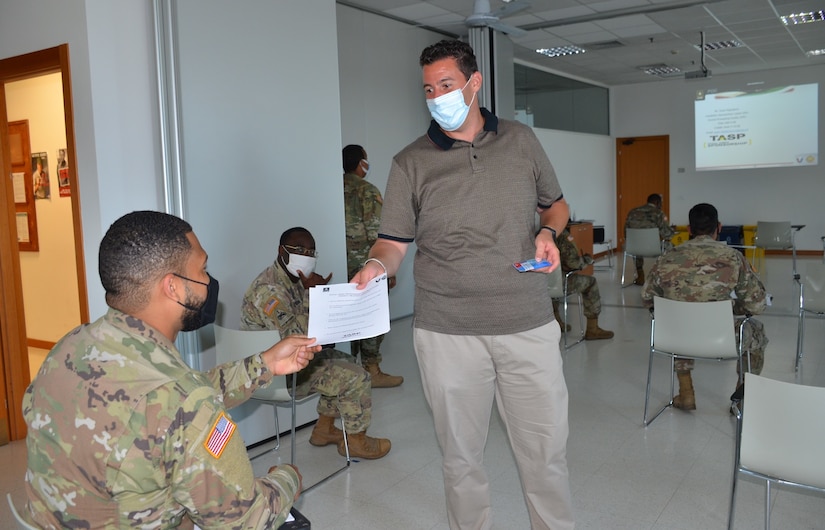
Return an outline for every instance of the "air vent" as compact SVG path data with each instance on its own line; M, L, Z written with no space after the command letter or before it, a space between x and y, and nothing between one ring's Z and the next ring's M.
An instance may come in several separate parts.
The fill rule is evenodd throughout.
M621 42L617 40L613 40L609 41L606 41L594 43L586 44L587 49L592 51L609 49L614 48L623 47L626 45Z

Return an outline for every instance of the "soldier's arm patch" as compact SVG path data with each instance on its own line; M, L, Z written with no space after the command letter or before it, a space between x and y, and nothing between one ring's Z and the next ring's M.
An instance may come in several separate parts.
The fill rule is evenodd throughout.
M281 302L275 297L271 297L264 305L264 312L270 317L274 311Z
M209 434L204 442L204 446L208 453L214 457L219 458L232 437L236 429L236 424L231 420L222 412L215 422Z

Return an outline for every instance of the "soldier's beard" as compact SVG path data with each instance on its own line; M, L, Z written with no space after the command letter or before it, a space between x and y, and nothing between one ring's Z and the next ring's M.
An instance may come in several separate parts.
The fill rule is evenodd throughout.
M206 297L205 299L198 301L188 293L185 302L186 306L181 317L181 327L182 331L192 331L201 328L201 310L206 302Z

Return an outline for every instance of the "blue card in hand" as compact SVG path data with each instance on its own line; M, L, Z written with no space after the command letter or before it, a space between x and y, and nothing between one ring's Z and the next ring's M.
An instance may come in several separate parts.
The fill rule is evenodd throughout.
M520 272L526 272L541 268L548 267L552 264L550 262L542 260L538 261L534 259L531 259L520 262L517 262L512 265Z

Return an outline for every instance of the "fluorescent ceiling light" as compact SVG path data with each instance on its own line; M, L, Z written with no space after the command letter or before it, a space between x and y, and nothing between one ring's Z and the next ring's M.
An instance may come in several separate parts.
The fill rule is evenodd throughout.
M554 57L584 53L586 52L586 50L577 46L571 45L567 46L562 46L550 48L544 48L536 49L535 51L540 54L545 55L549 57Z
M729 40L725 41L719 41L711 43L705 43L704 48L707 51L711 51L721 49L741 47L742 43L738 41L734 40ZM699 49L700 45L695 48Z
M825 49L819 49L815 50L811 50L806 52L806 56L811 57L816 56L825 55Z
M664 77L672 76L681 72L681 70L677 67L669 65L662 63L658 64L654 64L650 65L640 66L637 68L649 75L654 75Z
M821 10L817 11L792 14L785 16L780 16L780 20L786 25L793 25L814 22L825 20L825 11Z

